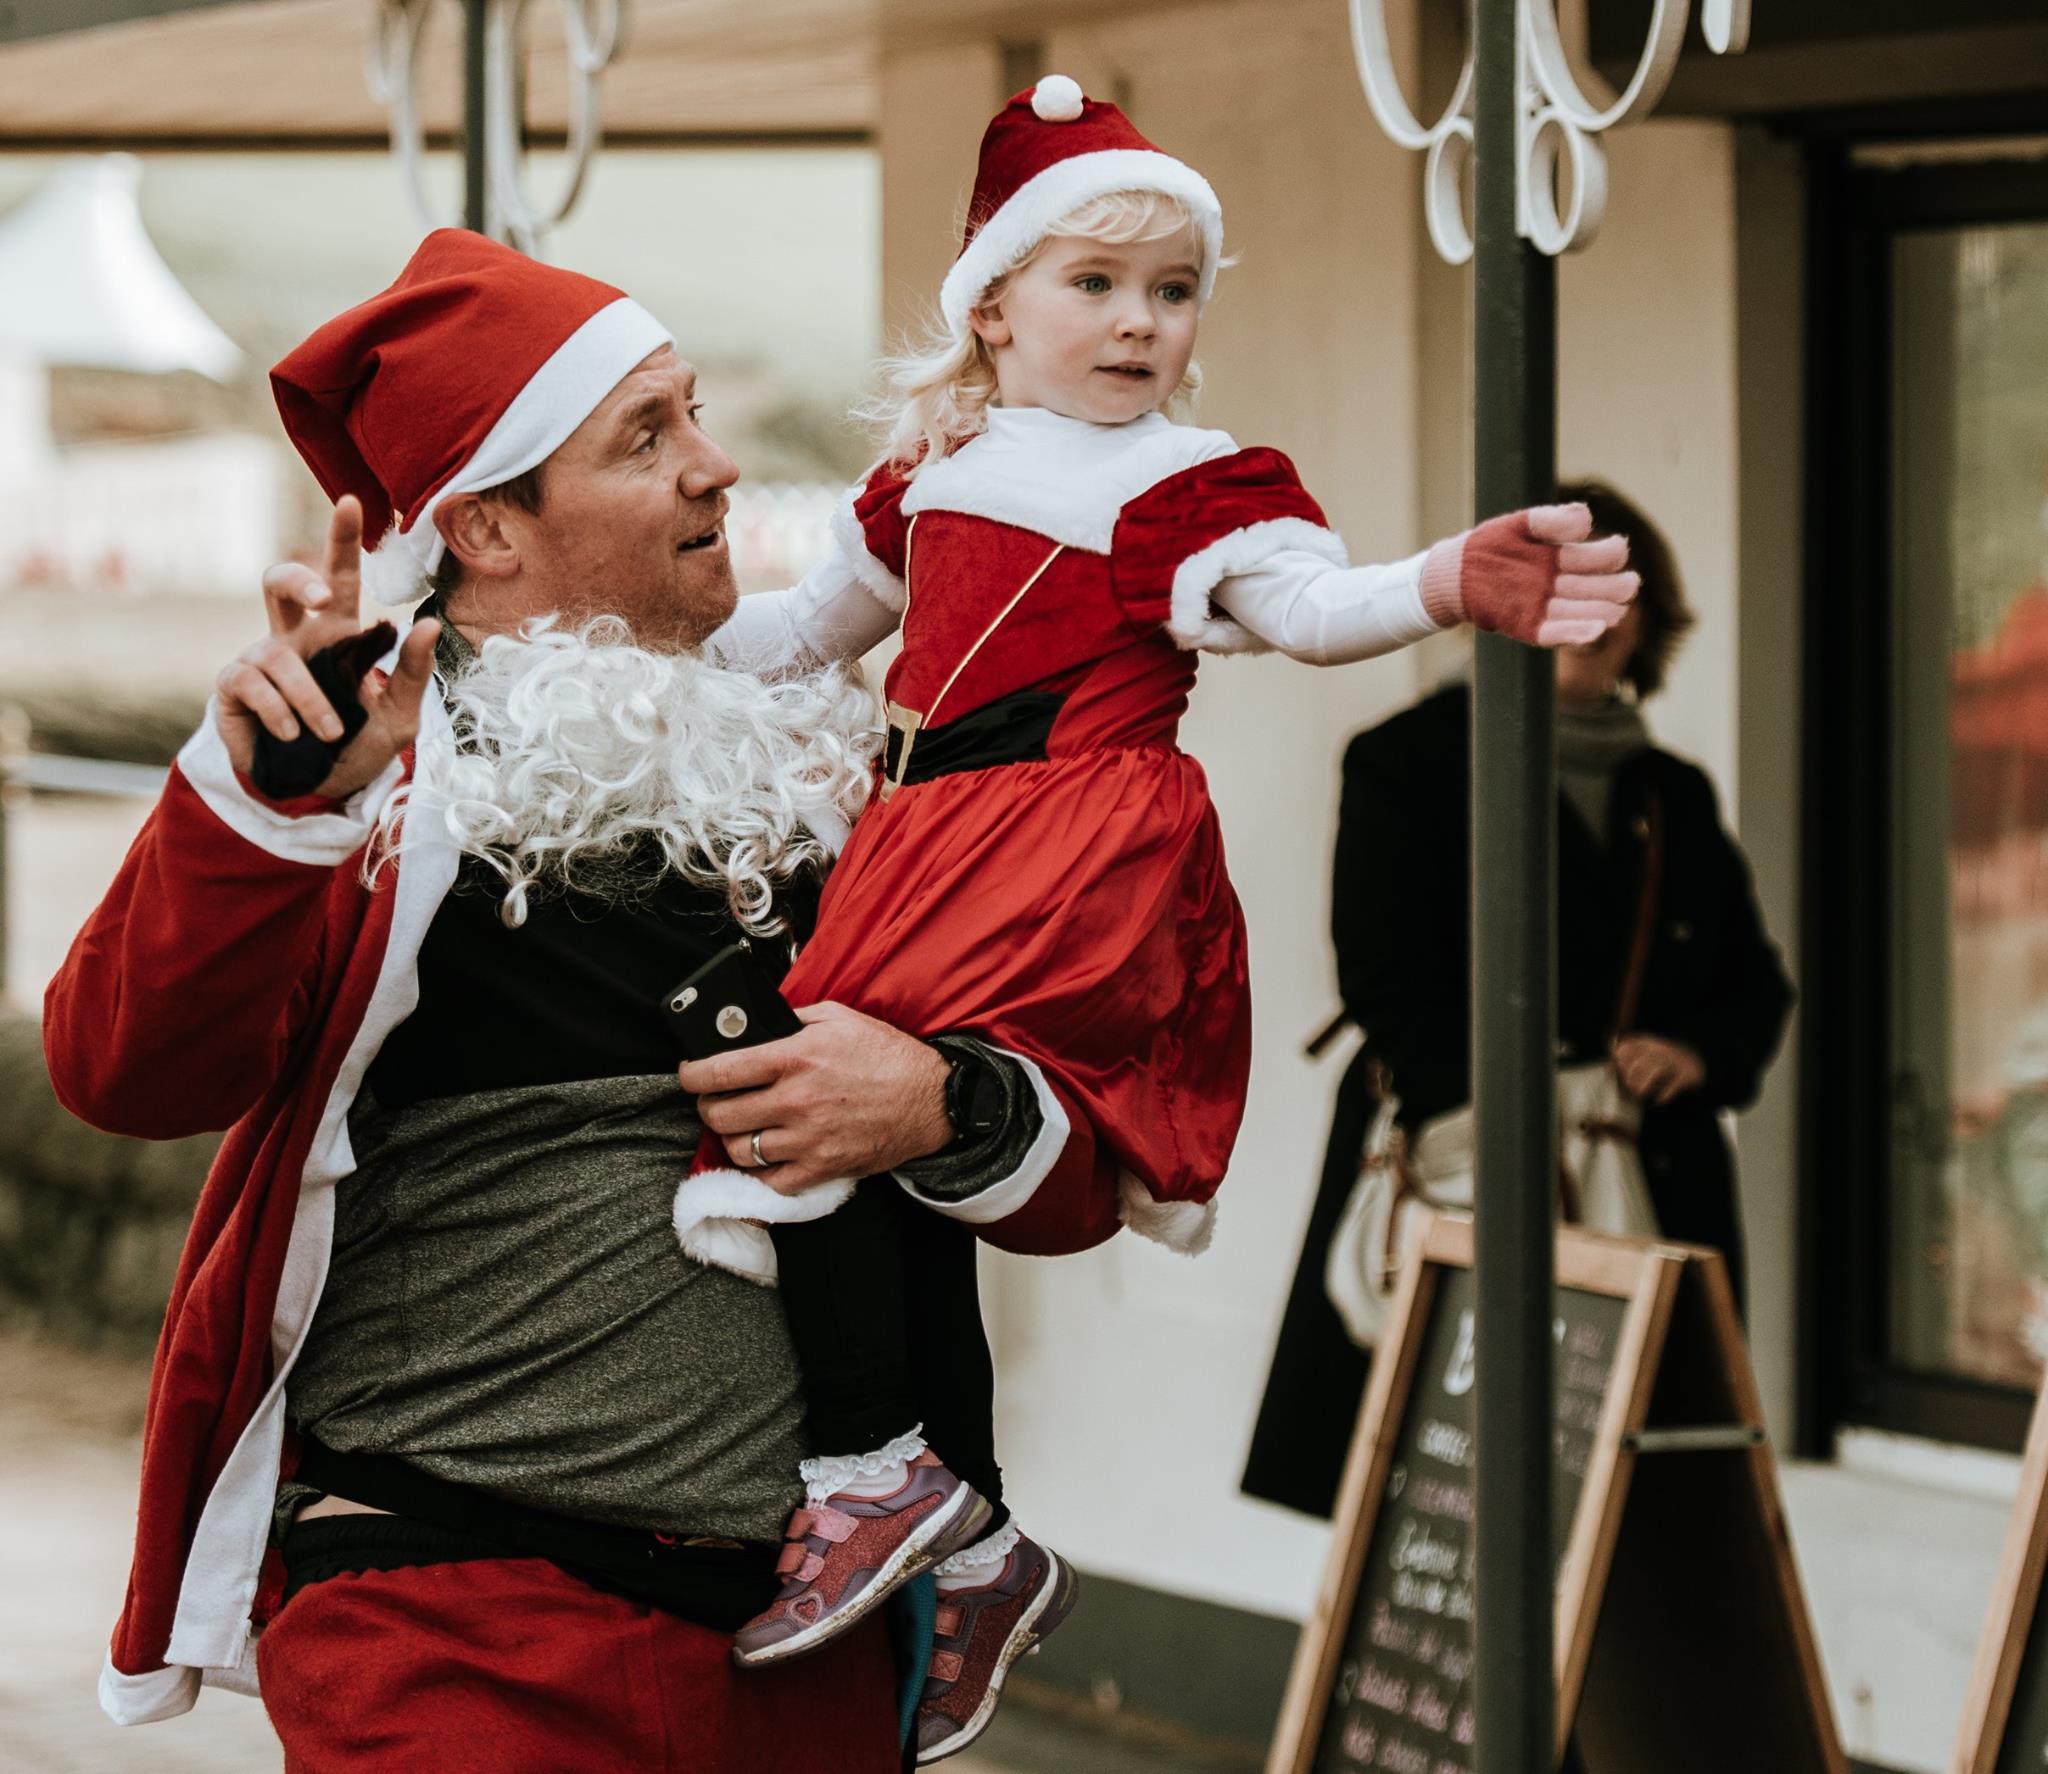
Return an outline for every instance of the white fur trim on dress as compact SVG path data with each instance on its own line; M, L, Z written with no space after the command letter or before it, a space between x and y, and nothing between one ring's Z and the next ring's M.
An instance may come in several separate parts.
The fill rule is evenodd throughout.
M830 534L854 577L889 610L899 614L905 609L906 584L870 551L854 508L854 500L859 488L853 488L835 508L830 519Z
M799 1477L805 1484L809 1501L820 1502L835 1492L860 1481L877 1481L904 1467L928 1450L920 1423L878 1449L859 1454L810 1456L799 1461Z
M363 584L379 602L397 604L418 600L446 550L432 518L447 497L497 486L543 463L645 357L674 339L660 321L629 298L621 297L591 316L555 350L514 397L473 454L402 528L396 524L375 542L363 561Z
M1181 562L1173 579L1167 628L1179 647L1223 654L1266 652L1271 648L1234 619L1215 610L1210 595L1224 579L1250 570L1277 553L1308 550L1340 568L1350 565L1347 552L1337 533L1299 517L1264 520L1227 534Z
M856 1186L852 1179L832 1179L793 1196L782 1195L756 1177L735 1168L719 1168L688 1177L677 1191L672 1220L685 1253L700 1263L730 1271L763 1286L777 1285L778 1270L773 1245L763 1223L801 1223L826 1216L849 1200Z
M1197 300L1205 304L1213 291L1222 245L1221 204L1208 182L1192 168L1162 151L1124 148L1074 155L1054 163L1023 183L979 229L943 279L940 301L943 319L954 332L965 332L970 312L993 281L1034 248L1054 225L1088 201L1122 191L1155 192L1180 199L1193 214L1204 245Z
M1117 521L1129 503L1172 475L1239 452L1229 433L1178 424L1156 411L1119 425L1099 425L1042 409L990 409L987 430L920 473L905 494L902 508L906 518L927 510L954 511L1025 529L1067 546L1099 554L1111 553Z
M1184 1255L1198 1256L1207 1250L1211 1241L1216 1214L1215 1202L1158 1201L1137 1177L1126 1170L1119 1175L1119 1219L1135 1233Z

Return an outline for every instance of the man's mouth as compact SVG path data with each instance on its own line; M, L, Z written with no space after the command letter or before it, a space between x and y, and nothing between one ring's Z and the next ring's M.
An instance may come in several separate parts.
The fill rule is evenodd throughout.
M714 548L721 544L724 539L722 524L699 536L679 544L676 552L687 552L702 551Z

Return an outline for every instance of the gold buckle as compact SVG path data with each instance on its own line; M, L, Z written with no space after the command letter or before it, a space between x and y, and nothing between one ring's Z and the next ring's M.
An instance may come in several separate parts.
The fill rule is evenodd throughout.
M886 803L903 782L916 737L920 730L924 717L921 712L891 702L887 705L888 735L886 743L884 775L879 797Z

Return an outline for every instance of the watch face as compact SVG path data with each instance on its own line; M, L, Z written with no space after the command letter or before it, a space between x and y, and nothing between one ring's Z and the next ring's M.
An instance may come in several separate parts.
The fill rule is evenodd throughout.
M984 1134L994 1127L1002 1112L1003 1096L1001 1085L992 1068L980 1055L972 1053L952 1053L953 1069L947 1081L946 1110L957 1137L967 1138Z
M977 1063L968 1087L968 1112L970 1129L977 1134L992 1130L999 1119L1003 1104L1003 1091L993 1069L984 1063Z

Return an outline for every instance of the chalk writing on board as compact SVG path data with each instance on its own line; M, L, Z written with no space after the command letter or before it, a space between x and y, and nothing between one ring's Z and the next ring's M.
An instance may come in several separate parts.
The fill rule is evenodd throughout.
M1409 1394L1401 1413L1351 1618L1342 1628L1343 1647L1314 1765L1318 1774L1466 1774L1472 1765L1473 1461L1474 1314L1471 1271L1451 1265L1439 1270ZM1560 1558L1597 1434L1626 1304L1622 1298L1560 1290L1554 1328L1556 1382L1554 1551Z

